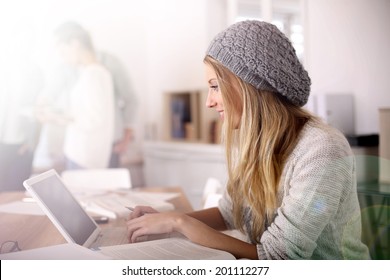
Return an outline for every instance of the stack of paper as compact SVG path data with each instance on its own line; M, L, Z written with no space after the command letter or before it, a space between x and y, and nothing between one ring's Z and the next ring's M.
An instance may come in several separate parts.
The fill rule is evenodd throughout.
M206 247L193 243L187 239L181 238L168 238L166 239L162 239L144 242L111 246L103 247L100 248L100 252L105 255L114 259L155 260L194 260L198 259L221 260L234 260L235 258L233 255L227 252L211 248Z
M110 218L125 217L131 212L125 207L134 207L139 205L143 205L152 207L158 211L162 212L174 210L174 206L170 203L162 199L162 197L157 194L153 193L141 192L128 192L124 193L109 193L102 195L84 196L78 198L80 202L87 211L106 216Z

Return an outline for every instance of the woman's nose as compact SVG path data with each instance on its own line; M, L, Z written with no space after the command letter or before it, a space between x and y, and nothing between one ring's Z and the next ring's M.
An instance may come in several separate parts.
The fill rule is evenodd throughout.
M206 100L206 107L211 108L215 106L216 104L215 100L213 99L210 93L209 92Z

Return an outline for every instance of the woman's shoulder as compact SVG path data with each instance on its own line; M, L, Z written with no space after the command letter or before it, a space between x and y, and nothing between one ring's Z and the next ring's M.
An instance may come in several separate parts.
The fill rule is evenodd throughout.
M326 154L331 154L343 156L348 156L353 155L349 144L344 134L342 133L336 128L324 122L320 119L313 119L306 123L302 130L296 147L295 152L302 152L310 150L316 150L319 152Z

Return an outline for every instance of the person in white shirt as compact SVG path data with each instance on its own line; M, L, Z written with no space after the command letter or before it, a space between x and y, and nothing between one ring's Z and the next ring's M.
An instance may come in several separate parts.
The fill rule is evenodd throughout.
M115 117L114 128L114 134L111 157L109 167L112 168L117 168L121 166L121 157L125 155L134 136L133 126L137 108L137 100L126 68L120 60L113 54L105 51L97 51L96 56L100 64L104 66L111 74L114 86L114 113ZM55 111L60 112L66 106L68 93L75 85L78 79L79 72L74 66L64 63L56 63L49 72L46 81L45 88L40 95L40 102L44 103ZM47 148L52 157L52 161L62 160L62 148L57 148L62 145L62 138L57 140L58 143L51 148ZM50 126L50 129L58 131L64 131L58 126ZM46 129L42 138L49 137ZM54 141L52 138L48 141Z
M61 25L55 30L55 34L58 51L64 62L76 67L78 71L77 81L69 93L69 113L65 121L67 124L64 142L64 153L66 160L66 169L97 168L107 168L109 164L114 134L114 90L112 78L109 72L98 61L95 54L91 38L88 32L79 25L70 21Z

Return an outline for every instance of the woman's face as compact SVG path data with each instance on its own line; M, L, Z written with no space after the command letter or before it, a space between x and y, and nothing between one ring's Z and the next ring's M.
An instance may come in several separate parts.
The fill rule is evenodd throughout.
M206 107L215 109L219 114L221 119L224 120L225 116L225 109L222 96L222 93L219 86L216 74L213 68L209 64L205 64L206 79L208 84L208 94L206 102ZM239 110L232 110L234 115L233 118L234 123L234 127L238 128L240 121L241 113L237 113L242 110L241 108L241 101L238 97L238 91L237 96L234 101L235 106Z
M224 118L224 109L222 96L217 79L215 72L211 66L207 64L205 64L206 75L206 79L208 84L208 94L206 102L206 107L210 108L214 108L219 114L221 119L223 120Z

